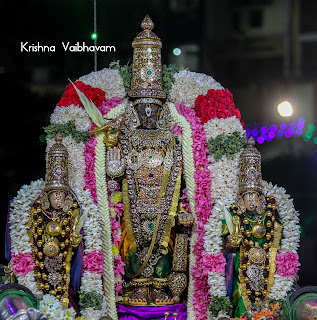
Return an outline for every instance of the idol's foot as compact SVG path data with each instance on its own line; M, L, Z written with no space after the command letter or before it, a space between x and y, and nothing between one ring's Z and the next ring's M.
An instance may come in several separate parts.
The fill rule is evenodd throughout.
M152 282L153 280L151 291L151 296L153 303L160 306L169 305L175 304L175 302L173 298L172 298L165 292L164 287L166 287L168 282L166 278L153 278Z
M159 306L163 306L175 304L175 303L174 299L169 296L164 290L163 288L158 288L155 287L151 288L151 296L152 300L155 304Z
M147 305L148 303L148 287L136 287L134 290L134 291L128 299L128 304L131 305Z

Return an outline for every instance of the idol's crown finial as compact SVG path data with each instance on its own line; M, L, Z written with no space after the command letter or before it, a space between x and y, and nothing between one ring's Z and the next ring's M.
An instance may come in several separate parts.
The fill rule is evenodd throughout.
M143 20L141 24L141 28L144 30L152 30L154 28L154 24L150 17L148 16L150 15L146 15L146 16Z

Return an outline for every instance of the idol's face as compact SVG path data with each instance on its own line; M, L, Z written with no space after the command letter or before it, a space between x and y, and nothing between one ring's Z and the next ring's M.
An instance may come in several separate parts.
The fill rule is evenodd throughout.
M137 111L141 126L141 128L146 129L155 129L156 127L156 123L157 119L158 111L160 107L159 105L151 103L140 103L135 106L136 111Z
M65 192L61 191L54 191L49 194L49 200L50 204L53 209L57 210L62 208L65 200Z
M251 212L256 210L259 199L259 196L257 192L250 192L243 195L243 197L244 203L247 210L247 211L251 211Z

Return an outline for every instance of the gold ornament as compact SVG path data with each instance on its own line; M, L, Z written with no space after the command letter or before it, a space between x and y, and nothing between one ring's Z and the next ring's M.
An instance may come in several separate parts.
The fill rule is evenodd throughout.
M61 226L59 222L55 221L50 221L46 226L46 231L48 234L48 235L56 237L60 234L61 230Z
M252 230L251 232L254 237L260 239L258 238L262 238L264 237L266 233L266 229L264 225L259 223L257 223L252 226Z
M250 248L248 255L250 261L255 264L261 264L265 263L266 259L266 253L264 249L260 248L258 242L256 242L254 247Z
M247 147L243 151L240 156L240 163L239 186L239 193L243 195L244 193L249 192L262 192L262 186L261 163L261 156L258 150L254 147L255 143L252 135L247 142Z
M59 242L56 238L54 238L44 244L43 251L45 255L49 257L53 257L57 255L59 252L60 251Z
M155 27L149 16L147 15L142 22L141 26L143 30L133 41L132 46L134 48L132 68L132 72L131 87L128 95L133 98L149 98L166 99L166 94L163 89L162 78L161 52L162 44L160 39L151 30Z
M62 136L59 132L55 138L56 143L51 147L48 153L48 157L47 164L45 180L45 187L44 191L61 190L65 191L69 191L68 180L68 153L66 147L62 143Z

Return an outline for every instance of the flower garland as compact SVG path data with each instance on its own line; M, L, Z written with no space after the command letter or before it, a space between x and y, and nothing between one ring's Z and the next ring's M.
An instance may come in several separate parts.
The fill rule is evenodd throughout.
M29 232L30 228L28 219L29 217L29 211L34 201L44 189L44 180L38 180L33 182L29 185L25 185L20 189L10 205L9 217L10 229L11 246L12 268L15 273L19 284L23 285L30 289L32 293L40 297L44 294L37 288L35 277L35 274L33 270L34 266L32 255L31 241L29 237Z
M242 125L241 115L239 109L235 107L233 100L233 96L231 92L227 89L221 90L209 89L206 95L200 95L196 98L195 103L195 109L197 116L201 118L203 124L214 118L225 119L229 117L234 116L241 121Z
M196 315L195 319L206 319L207 315L206 312L208 308L210 301L208 289L209 289L207 280L208 276L208 268L211 257L207 255L203 247L204 227L210 214L211 208L210 185L211 185L210 176L210 172L206 168L208 164L207 155L207 146L206 139L200 119L196 116L194 110L184 105L176 105L177 112L184 117L190 125L193 144L191 145L193 157L191 167L194 172L193 176L195 180L194 198L195 210L197 225L195 232L195 242L193 242L193 253L196 259L195 264L191 266L191 273L193 284L194 293L193 298L193 304ZM185 175L186 187L191 189L190 179L186 180L186 159L184 159ZM187 155L186 148L185 137L183 135L183 143L185 147L182 154ZM224 273L224 267L220 263L220 268ZM220 256L215 259L222 261ZM207 270L202 273L201 270Z
M205 74L192 72L187 70L182 70L174 75L174 82L170 91L168 95L168 100L175 104L183 104L191 108L195 108L195 101L198 96L206 94L211 88L220 90L224 88L214 79L212 77Z
M63 309L61 304L59 300L53 296L49 294L45 294L40 302L39 306L39 310L45 314L49 320L72 320L79 319L81 318L76 318L76 313L74 309L74 308Z

